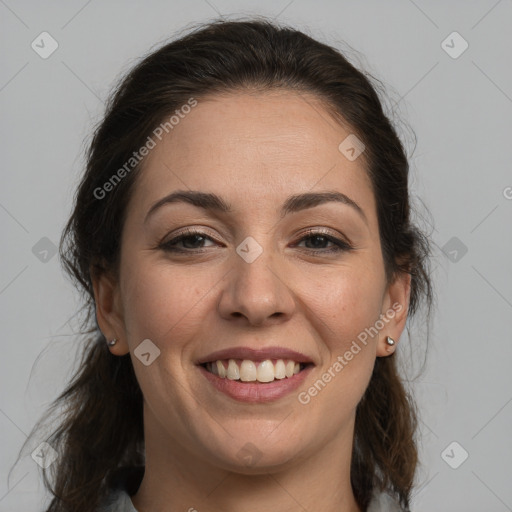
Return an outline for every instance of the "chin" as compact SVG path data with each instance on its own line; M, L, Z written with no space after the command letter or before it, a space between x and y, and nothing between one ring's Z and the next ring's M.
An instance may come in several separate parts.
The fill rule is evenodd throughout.
M219 448L216 452L211 454L212 458L212 463L228 471L249 475L266 474L272 471L277 471L284 470L295 464L299 453L302 451L300 447L290 442L286 443L287 439L276 438L273 443L270 443L263 434L262 436L244 437L248 441L236 440L232 440L226 445Z

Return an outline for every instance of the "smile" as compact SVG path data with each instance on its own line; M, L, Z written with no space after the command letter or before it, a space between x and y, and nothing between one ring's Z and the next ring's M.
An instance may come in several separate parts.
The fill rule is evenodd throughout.
M219 360L202 364L197 366L201 373L212 386L214 390L220 392L237 401L254 403L275 401L288 395L298 389L315 365L308 363L297 363L291 360L265 360L258 363L250 360L231 360Z

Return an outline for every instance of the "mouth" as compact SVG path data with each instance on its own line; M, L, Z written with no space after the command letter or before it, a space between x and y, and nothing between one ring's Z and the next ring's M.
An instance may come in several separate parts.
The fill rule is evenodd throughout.
M303 383L315 366L312 362L301 362L291 359L266 359L260 360L232 358L228 359L217 359L200 363L196 366L210 385L209 389L217 395L222 394L238 402L243 402L252 404L273 402L293 393Z
M240 402L258 403L275 401L290 394L302 384L315 366L313 359L306 355L284 347L275 346L258 349L239 346L216 351L195 362L196 366L210 385L209 389L214 391L217 396L219 391L230 398Z

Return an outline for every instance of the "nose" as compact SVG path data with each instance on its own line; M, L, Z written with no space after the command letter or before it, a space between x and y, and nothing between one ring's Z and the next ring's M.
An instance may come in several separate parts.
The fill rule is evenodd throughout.
M282 268L276 264L276 258L268 251L264 251L257 259L249 263L237 255L234 256L234 263L224 282L224 286L218 306L220 315L225 319L255 326L278 323L286 321L292 316L295 306L293 293L288 284Z

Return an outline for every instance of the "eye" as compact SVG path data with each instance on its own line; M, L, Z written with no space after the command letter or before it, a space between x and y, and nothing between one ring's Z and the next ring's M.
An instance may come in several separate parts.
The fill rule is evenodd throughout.
M197 245L204 243L205 240L215 241L210 237L201 231L190 229L188 229L170 240L161 244L159 248L169 252L185 252L196 251L203 248ZM182 243L182 247L177 246Z
M352 246L347 242L332 235L325 231L312 229L307 231L305 235L299 241L299 243L305 242L313 240L313 248L306 247L307 252L335 253L352 250ZM328 243L334 244L332 248L326 249L319 246L323 246Z

